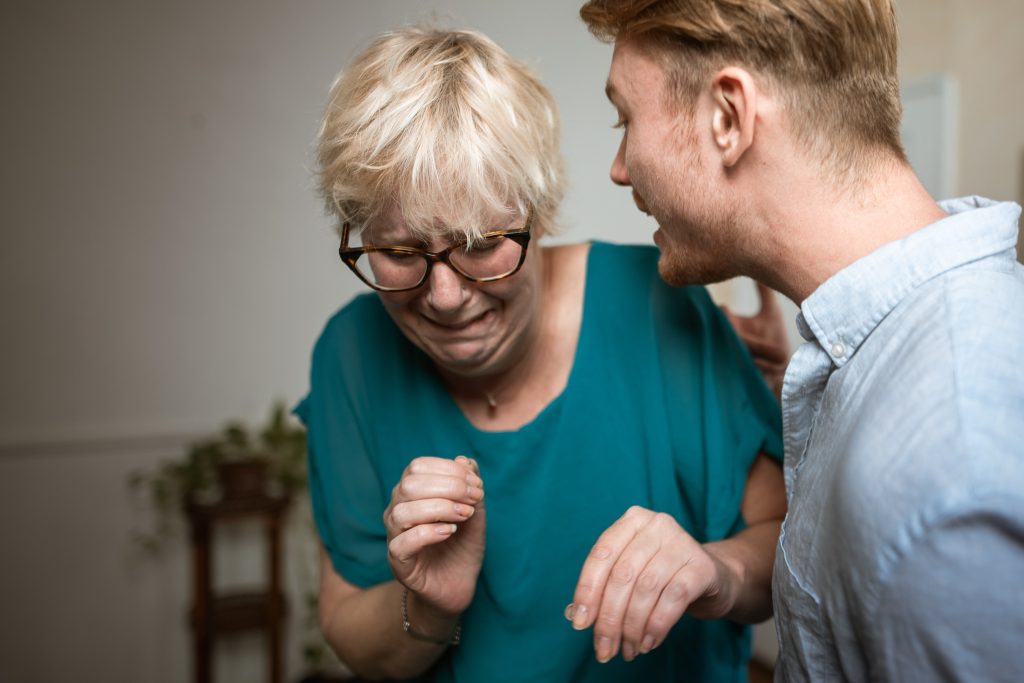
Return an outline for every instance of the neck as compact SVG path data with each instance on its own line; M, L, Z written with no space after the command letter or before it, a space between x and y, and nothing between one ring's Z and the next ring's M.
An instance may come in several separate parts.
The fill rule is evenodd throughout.
M817 167L805 161L763 182L756 192L759 206L750 206L757 228L751 233L758 242L758 253L752 258L751 275L778 290L799 304L834 274L885 244L898 240L942 218L946 215L927 192L908 165L895 159L883 163L874 173L845 188L837 188L833 182L823 180L816 172Z
M537 310L515 346L509 350L502 363L485 374L473 375L460 374L441 368L439 369L442 379L458 402L469 405L483 405L493 413L502 403L506 405L518 395L529 382L535 371L534 367L539 356L537 349L541 348L545 337L543 309L544 309L543 297L538 297Z
M541 330L530 330L530 339L524 341L514 358L509 359L509 367L485 375L468 377L449 374L443 378L453 395L461 402L485 407L489 414L495 415L501 407L508 408L529 385L531 380L535 375L535 367L539 354L533 350L540 347Z
M531 322L515 350L496 371L484 375L470 376L442 373L443 378L453 396L472 423L488 429L515 429L529 422L563 390L572 367L582 316L583 290L587 245L574 245L570 247L550 247L540 250L542 271Z

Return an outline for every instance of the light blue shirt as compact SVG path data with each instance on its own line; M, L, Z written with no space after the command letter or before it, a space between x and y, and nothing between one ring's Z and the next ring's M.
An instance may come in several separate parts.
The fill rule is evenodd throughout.
M795 353L784 382L785 475L789 509L779 541L772 588L781 650L776 681L1024 681L1024 268L1014 260L1020 206L970 196L942 203L949 216L896 242L887 244L834 275L803 302L797 323L806 342Z

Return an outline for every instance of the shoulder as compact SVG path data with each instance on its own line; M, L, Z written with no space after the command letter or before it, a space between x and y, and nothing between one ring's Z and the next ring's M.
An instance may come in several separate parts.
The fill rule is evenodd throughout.
M616 244L599 241L595 241L591 243L588 268L596 272L650 280L658 277L657 266L659 252L656 247L648 245L638 245Z
M935 312L939 323L947 329L958 364L982 360L981 366L991 365L995 357L1002 360L1012 359L1017 367L1021 367L1018 359L1021 336L1024 332L1024 266L1014 263L1010 269L989 269L979 265L963 267L950 272L932 285ZM979 351L988 358L979 358Z
M315 352L336 349L340 346L362 346L368 343L373 344L374 338L389 336L393 329L393 324L376 295L371 293L359 294L331 316L327 321L316 342Z
M944 451L950 450L948 438L955 435L961 455L979 448L978 438L988 441L983 451L990 452L998 445L988 438L1003 433L1002 446L1018 450L1024 434L1024 379L1019 345L1024 337L1024 270L1019 266L993 268L982 262L959 267L926 283L895 311L891 326L885 320L879 328L886 332L885 378L879 378L878 393L891 408L915 417L916 423L930 422L936 426L935 434L945 434L945 442L932 441Z
M858 365L870 383L860 390L869 395L876 412L892 410L919 421L931 416L940 416L948 427L970 427L1003 418L1000 405L1024 409L1024 376L1019 351L1024 332L1024 267L982 261L958 267L922 284L895 307L866 340L861 349L866 355Z
M869 552L865 562L903 555L917 540L966 518L983 518L991 506L1016 506L1016 514L1024 516L1024 376L1018 348L1024 335L1024 281L1009 272L964 266L925 283L879 325L876 339L869 338L851 364L854 374L834 377L838 390L832 400L849 436L832 445L845 453L837 462L831 499L849 543L848 554L856 555L859 547Z
M406 355L408 343L394 324L375 294L365 293L357 296L328 319L315 344L312 355L312 372L314 383L318 376L339 376L353 372L357 367L360 373L383 372L400 357Z
M592 284L612 288L623 298L628 297L633 300L633 306L640 306L643 300L637 297L647 297L657 314L662 307L707 311L717 310L703 286L672 287L662 280L658 271L659 249L651 245L626 245L595 241L591 247L588 262L588 277ZM673 317L669 310L669 320Z
M659 250L654 245L622 244L612 243L596 240L591 243L591 252L608 259L613 259L613 263L624 266L631 265L645 264L649 266L656 263L659 257Z
M324 328L323 335L330 335L343 334L353 329L361 329L368 326L376 327L388 317L377 295L367 292L358 295L337 311L329 318Z

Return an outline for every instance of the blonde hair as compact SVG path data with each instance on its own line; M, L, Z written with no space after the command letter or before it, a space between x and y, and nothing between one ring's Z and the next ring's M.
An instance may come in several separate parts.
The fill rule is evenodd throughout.
M460 232L472 241L489 221L514 211L525 213L527 202L536 209L535 233L551 232L564 191L564 164L559 145L559 116L552 96L528 68L482 34L472 31L406 27L380 35L340 74L331 89L318 140L319 189L330 212L360 228L396 205L411 230L422 236Z
M767 87L783 99L793 136L814 154L840 171L869 166L882 149L905 161L899 133L901 114L897 70L897 28L892 0L589 0L579 12L591 32L601 40L612 41L620 37L640 37L665 66L673 103L688 108L713 72L729 63L744 65L765 79Z

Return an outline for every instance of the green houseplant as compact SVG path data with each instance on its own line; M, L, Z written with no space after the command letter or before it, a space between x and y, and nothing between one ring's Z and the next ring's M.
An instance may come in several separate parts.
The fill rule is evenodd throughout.
M157 555L181 523L183 507L189 502L211 502L223 498L287 494L302 497L306 490L306 432L290 415L284 402L273 403L268 419L255 430L238 421L230 422L217 434L190 444L182 457L163 461L154 470L133 472L128 479L129 488L146 499L155 513L153 525L145 531L135 531L134 542L148 554ZM306 567L300 578L304 611L302 653L310 681L337 680L322 672L337 669L337 663L319 632L317 617L317 596L315 572ZM307 519L304 526L315 534L312 519ZM308 504L301 504L301 508L308 518Z
M128 479L130 488L148 498L155 514L153 528L135 533L135 542L147 551L158 552L164 540L173 535L182 507L189 502L208 502L222 498L234 498L258 495L276 495L298 493L306 489L305 455L307 450L305 430L289 416L283 401L273 405L266 423L254 431L239 422L230 422L216 435L191 444L183 457L162 462L154 470L133 472Z

